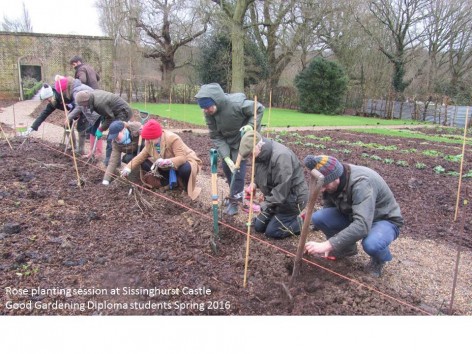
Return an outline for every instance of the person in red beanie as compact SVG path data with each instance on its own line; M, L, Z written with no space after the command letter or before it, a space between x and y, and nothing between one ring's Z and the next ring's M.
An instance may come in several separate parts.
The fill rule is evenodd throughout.
M141 166L144 170L151 173L159 178L161 186L167 186L172 187L173 175L179 180L191 199L195 200L201 192L201 188L196 186L196 179L201 167L202 162L197 156L195 152L186 145L178 135L172 132L162 129L161 125L156 120L150 119L143 127L141 133L142 138L145 139L145 145L143 150L125 166L121 173L122 178L128 176L134 168ZM150 160L149 164L145 164L146 160Z

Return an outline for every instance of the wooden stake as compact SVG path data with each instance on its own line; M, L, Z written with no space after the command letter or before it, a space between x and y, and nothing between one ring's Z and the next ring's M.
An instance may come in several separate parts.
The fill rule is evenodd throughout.
M250 229L252 220L253 212L253 196L254 194L251 190L250 196L249 217L248 215L247 229L246 248L245 265L244 274L243 287L246 287L247 283L247 276L248 264L250 241ZM255 164L255 156L254 152L256 144L256 136L258 134L254 134L253 138L252 169L250 186L254 186ZM254 98L254 126L253 128L255 133L257 132L257 95ZM238 160L240 159L240 155L238 153ZM239 165L237 160L237 165Z
M302 229L293 269L292 276L289 283L289 287L292 286L295 279L299 273L301 261L304 251L306 241L311 220L311 216L313 212L315 203L317 199L323 185L324 177L318 170L314 169L310 173L310 195L306 209L306 214Z

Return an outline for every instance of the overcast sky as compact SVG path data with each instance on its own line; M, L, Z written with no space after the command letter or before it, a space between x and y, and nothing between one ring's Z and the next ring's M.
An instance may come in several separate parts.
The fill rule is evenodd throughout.
M0 23L3 22L4 16L7 16L9 20L16 20L22 18L23 4L24 3L29 14L33 28L33 32L38 33L61 34L69 34L99 36L104 35L100 29L98 23L98 11L94 6L95 0L0 0Z

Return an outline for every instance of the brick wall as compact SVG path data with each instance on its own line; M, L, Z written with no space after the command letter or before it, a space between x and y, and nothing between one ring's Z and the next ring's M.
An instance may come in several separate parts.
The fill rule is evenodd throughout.
M52 84L56 74L74 76L74 71L69 64L70 58L75 55L79 55L98 72L101 78L100 83L102 89L111 91L113 87L113 64L114 56L112 39L107 37L29 33L0 32L0 99L20 99L20 65L40 66L41 81Z

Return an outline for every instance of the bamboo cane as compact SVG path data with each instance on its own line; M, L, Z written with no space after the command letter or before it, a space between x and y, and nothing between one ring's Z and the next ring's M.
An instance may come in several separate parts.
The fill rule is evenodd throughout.
M310 173L310 195L307 206L306 211L306 216L304 221L298 246L291 279L290 278L289 287L292 286L295 279L299 273L302 256L304 252L305 245L312 214L316 200L323 185L324 177L318 170L314 169Z
M77 180L77 184L80 189L82 185L78 169L74 146L75 143L72 138L72 153L74 163L74 167L76 172ZM68 128L72 137L73 135L68 117L67 107L65 103L63 92L62 90L59 90L61 95L62 105L63 103L64 112ZM60 79L56 79L57 82Z
M12 146L9 141L9 139L8 139L6 134L5 133L1 124L0 122L0 128L2 132L3 136L4 136L11 150L13 150Z
M15 109L15 104L12 105L13 119L13 124L15 135L17 134L16 118Z
M466 136L467 132L468 120L469 111L469 107L467 107L466 112L464 131L462 152L460 165L458 186L456 203L455 208L454 223L457 219L460 196L462 178L463 168L463 164L465 156Z
M246 287L247 283L248 260L249 256L250 238L250 229L252 220L253 212L253 197L254 193L251 192L250 197L249 215L248 217L247 228L246 247L245 264L243 284L243 287ZM254 98L254 130L252 156L252 162L251 183L250 181L252 187L254 185L255 165L255 156L254 152L256 143L257 121L257 95ZM241 157L238 153L238 159Z
M267 133L266 137L269 138L270 125L271 115L272 98L272 89L269 93L269 112L267 128Z

